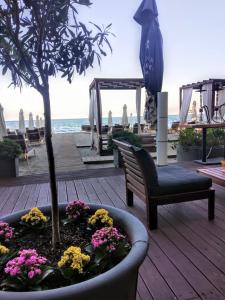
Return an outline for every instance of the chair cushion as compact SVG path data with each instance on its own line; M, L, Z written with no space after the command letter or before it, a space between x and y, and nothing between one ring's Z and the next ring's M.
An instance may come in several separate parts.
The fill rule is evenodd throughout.
M156 196L172 194L176 194L204 190L209 189L212 185L212 179L204 176L199 175L195 172L178 166L168 166L164 167L157 167L158 177L158 186L152 186L152 188L150 184L151 190L151 195Z

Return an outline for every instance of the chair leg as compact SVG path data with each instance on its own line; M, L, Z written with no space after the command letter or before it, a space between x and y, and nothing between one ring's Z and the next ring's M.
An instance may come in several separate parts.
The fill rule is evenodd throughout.
M208 200L208 218L209 220L213 220L214 219L215 203L215 190L211 190L210 193Z
M150 205L148 210L149 210L148 222L150 230L152 230L157 229L158 225L158 220L157 209L157 205Z
M127 188L126 191L126 201L128 206L133 206L133 192L131 191Z

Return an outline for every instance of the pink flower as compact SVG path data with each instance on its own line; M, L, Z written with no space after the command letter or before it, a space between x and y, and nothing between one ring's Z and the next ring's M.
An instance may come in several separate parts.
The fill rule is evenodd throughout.
M12 227L10 227L8 223L1 221L0 222L0 240L4 240L3 241L11 239L13 235L13 231L14 231Z
M75 201L69 203L66 208L66 213L69 219L71 219L76 220L85 215L90 208L90 207L83 202L79 200L75 200Z
M39 256L38 255L37 251L34 249L24 249L20 251L19 252L19 256L14 258L14 259L8 261L4 270L6 274L8 274L13 277L19 274L27 278L32 279L42 273L41 267L48 261L45 257Z
M124 240L125 238L116 228L110 227L105 227L101 229L96 231L92 236L91 243L94 249L101 248L105 249L108 252L112 252L116 250L121 240Z

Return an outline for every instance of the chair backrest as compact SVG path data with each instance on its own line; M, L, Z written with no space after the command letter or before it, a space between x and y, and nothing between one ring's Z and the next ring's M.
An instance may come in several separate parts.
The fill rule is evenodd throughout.
M158 177L156 167L154 162L150 155L144 149L138 148L127 143L116 140L113 140L116 145L117 145L120 152L123 158L126 181L127 188L139 196L141 199L146 200L150 195L151 187L158 186Z
M28 140L30 141L28 142L40 142L41 140L40 134L38 129L36 129L28 130L30 129L26 130Z

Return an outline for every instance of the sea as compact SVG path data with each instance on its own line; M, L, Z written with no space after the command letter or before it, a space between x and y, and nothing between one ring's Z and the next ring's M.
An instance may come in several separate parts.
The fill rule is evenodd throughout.
M68 133L81 132L81 126L84 125L88 125L90 121L86 118L77 118L75 119L52 119L52 128L54 133ZM11 130L14 130L19 128L19 122L17 121L6 121L6 127ZM172 122L177 121L179 121L179 116L177 115L169 115L168 118L168 128L171 128ZM113 124L121 124L122 118L120 117L113 117ZM136 117L132 115L132 119L130 116L129 121L129 123L132 125L137 122ZM107 125L108 123L108 118L103 116L102 121L103 125ZM25 121L25 124L27 128L28 126L28 121ZM140 121L144 123L144 120L143 119Z

